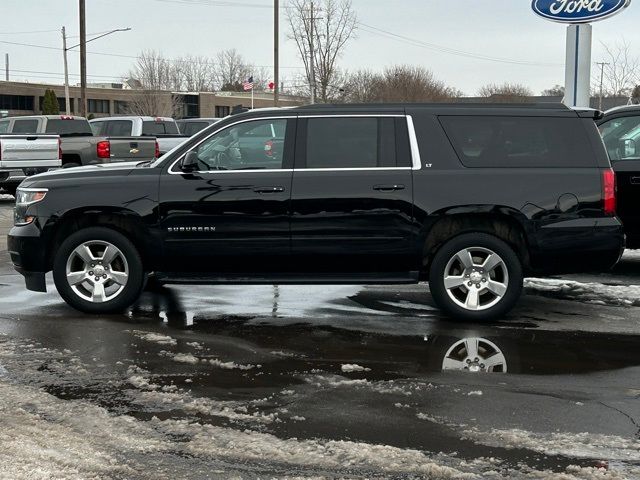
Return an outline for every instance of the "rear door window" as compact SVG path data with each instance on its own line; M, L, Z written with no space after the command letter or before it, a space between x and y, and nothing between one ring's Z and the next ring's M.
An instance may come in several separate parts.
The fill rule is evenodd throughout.
M174 121L143 121L142 134L144 136L164 135L167 134L174 135L172 134L178 135L179 133L177 125Z
M612 161L636 160L640 159L640 116L618 117L603 123L599 128L609 156Z
M180 128L181 133L185 135L192 136L210 125L206 122L183 122Z
M590 140L580 119L568 117L448 116L441 116L440 121L462 163L467 167L500 168L519 167L523 168L554 167L562 168L581 167L593 167L597 165L595 156L590 149Z
M395 136L395 118L389 117L380 118L370 117L354 117L334 118L311 118L307 121L306 144L306 169L370 168L391 167L397 167Z
M3 120L5 121L0 121L0 133L7 133L9 129L9 121L7 120Z
M23 120L14 120L12 132L15 133L37 133L38 125L38 119L25 119Z

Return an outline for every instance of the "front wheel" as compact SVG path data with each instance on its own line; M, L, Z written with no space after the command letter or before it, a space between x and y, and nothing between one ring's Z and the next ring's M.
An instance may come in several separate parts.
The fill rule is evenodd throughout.
M489 320L503 316L512 309L521 295L523 283L522 267L519 258L510 246L496 237L482 233L472 233L458 236L447 242L436 254L431 265L429 280L430 289L434 300L439 307L454 318L464 320Z
M142 292L145 278L142 261L136 248L125 236L111 229L100 227L92 227L75 232L64 241L56 253L53 269L53 275L56 287L62 297L70 306L87 313L115 313L124 310L136 301Z

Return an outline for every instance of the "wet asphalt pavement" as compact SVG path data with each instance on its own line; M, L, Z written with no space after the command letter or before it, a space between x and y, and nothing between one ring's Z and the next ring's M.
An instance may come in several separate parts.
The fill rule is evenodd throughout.
M152 287L126 315L90 317L66 307L51 285L48 294L28 292L8 261L5 236L11 223L12 199L0 195L0 420L0 478L605 478L640 478L640 302L640 258L631 251L613 273L528 282L525 297L507 319L487 324L460 323L443 317L434 307L426 285L389 287L343 286L274 286Z

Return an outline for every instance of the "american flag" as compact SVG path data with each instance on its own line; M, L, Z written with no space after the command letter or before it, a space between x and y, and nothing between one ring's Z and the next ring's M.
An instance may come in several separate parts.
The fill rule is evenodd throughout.
M253 90L254 86L254 79L253 77L249 77L243 84L243 87L244 91L248 91Z

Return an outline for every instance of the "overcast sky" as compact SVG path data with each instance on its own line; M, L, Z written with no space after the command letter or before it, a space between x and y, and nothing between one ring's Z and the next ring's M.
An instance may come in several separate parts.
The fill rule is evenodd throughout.
M488 83L509 81L527 84L535 93L564 81L565 27L534 16L528 0L353 0L353 5L362 24L416 40L423 46L382 33L374 33L367 27L362 28L348 46L340 63L344 69L353 71L361 68L380 69L398 63L417 64L431 69L438 78L470 95L475 95L481 86ZM273 65L272 0L87 0L87 33L92 34L122 27L133 27L131 32L117 33L89 44L88 51L123 56L88 55L89 82L116 81L126 74L138 53L146 49L155 49L168 57L188 55L214 56L220 50L235 48L252 64L267 66ZM65 24L72 44L77 43L78 25L78 2L74 0L0 0L0 52L10 54L11 80L62 83L62 52L54 49L61 47L60 27ZM640 1L636 0L624 13L594 24L594 62L604 59L601 42L612 44L625 39L631 43L634 56L640 56ZM286 22L282 19L281 54L282 76L286 79L301 71L301 63L294 45L287 37ZM71 84L79 82L78 53L70 53ZM9 44L4 42L11 42L44 46L50 49ZM505 61L482 60L476 56L491 57ZM441 47L461 53L444 52Z

